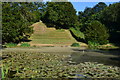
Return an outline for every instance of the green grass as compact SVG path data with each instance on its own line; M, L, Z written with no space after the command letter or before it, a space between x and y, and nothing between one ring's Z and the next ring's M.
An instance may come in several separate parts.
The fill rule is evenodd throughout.
M26 43L23 43L19 46L22 47L30 47L30 44Z
M71 36L69 35L72 35L68 33L68 31L63 30L65 29L60 29L56 30L53 28L47 28L45 33L41 34L43 33L40 33L40 30L34 30L38 33L34 33L30 38L30 40L33 40L29 43L36 44L59 44L57 45L61 44L59 45L63 44L63 45L67 44L71 44L75 42L76 42L74 38ZM38 29L40 28L43 29L41 28L46 26L45 25L40 23L38 27Z
M9 43L5 44L6 47L11 48L12 47L16 47L18 45L15 43Z
M59 39L53 38L55 39L34 39L32 42L36 44L71 44L73 41L65 39Z

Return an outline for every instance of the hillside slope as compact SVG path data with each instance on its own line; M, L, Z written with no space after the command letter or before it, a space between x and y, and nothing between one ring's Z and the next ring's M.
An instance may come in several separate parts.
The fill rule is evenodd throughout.
M34 45L37 46L70 46L72 43L77 42L72 36L70 32L68 31L70 30L63 30L65 29L57 30L54 28L47 28L46 25L41 22L38 22L32 25L34 28L33 27L34 31L34 32L30 38L30 40L31 40L33 41L29 42L33 47Z

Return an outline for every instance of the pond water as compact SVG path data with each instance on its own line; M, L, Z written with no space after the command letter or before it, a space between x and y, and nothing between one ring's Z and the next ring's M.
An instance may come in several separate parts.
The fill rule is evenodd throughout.
M107 65L117 66L120 67L120 49L112 50L87 50L73 49L78 52L74 52L71 54L71 58L72 62L76 62L76 64L78 64L82 62L95 62Z

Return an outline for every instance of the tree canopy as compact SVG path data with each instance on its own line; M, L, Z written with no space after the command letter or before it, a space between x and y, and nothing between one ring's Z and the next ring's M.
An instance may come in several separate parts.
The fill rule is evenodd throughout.
M120 30L120 25L119 27L120 23L119 20L120 22L120 3L116 3L114 4L113 4L108 7L101 12L100 21L108 27L110 31L116 30Z
M44 23L45 23L49 26L55 27L58 28L66 28L73 27L77 19L76 12L73 6L70 2L48 2L47 5L46 11L44 16L43 19L42 19Z
M86 25L88 26L86 26L84 31L85 37L87 41L96 42L97 43L104 44L108 42L108 39L109 35L105 26L98 21L93 21L90 23Z
M42 3L37 3L21 2L23 3L19 2L5 2L7 3L2 3L2 28L3 32L2 30L2 41L3 43L8 42L19 42L24 39L27 38L28 38L33 31L32 27L30 27L31 24L37 21L39 21L42 13L39 11L42 11L38 9L41 5L41 7L43 6Z

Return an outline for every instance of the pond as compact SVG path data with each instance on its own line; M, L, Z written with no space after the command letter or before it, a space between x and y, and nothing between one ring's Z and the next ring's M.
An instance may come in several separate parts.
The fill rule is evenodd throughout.
M76 49L72 49L78 52L73 52L71 55L71 59L74 63L75 61L77 65L78 64L84 62L94 62L101 63L107 65L117 66L120 67L119 62L120 64L120 49L112 50L86 50Z
M64 50L62 48L62 52L41 52L40 50L34 49L36 50L27 49L27 51L25 51L26 49L22 51L21 50L23 49L17 49L16 51L12 49L8 50L2 52L2 57L3 69L5 73L5 77L12 78L16 77L17 78L36 78L34 77L41 78L62 78L60 77L69 78L108 78L119 78L119 73L120 67L118 64L119 62L119 51L112 51L94 50L83 50L79 48L72 48L73 51L70 51L70 49ZM106 66L108 65L114 65L112 66ZM94 63L94 62L98 62L98 63ZM99 63L103 63L101 64L97 64ZM113 52L114 54L110 53ZM107 65L102 65L105 64ZM119 66L119 67L115 67L118 66Z

